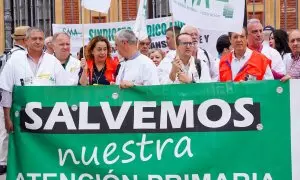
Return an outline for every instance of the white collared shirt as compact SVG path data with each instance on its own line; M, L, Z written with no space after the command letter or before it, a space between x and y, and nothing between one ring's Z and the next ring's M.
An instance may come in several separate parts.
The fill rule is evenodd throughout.
M261 52L264 55L269 59L271 60L271 66L274 71L283 75L287 74L286 73L286 71L284 63L282 58L279 52L273 48L272 48L268 45L264 44L262 49Z
M211 80L214 82L218 81L219 77L219 72L218 65L219 65L216 61L208 51L206 51L209 58L208 60L207 55L206 57L205 53L204 49L200 48L198 48L197 51L197 59L198 59L206 63L209 68L209 72L211 77Z
M232 60L231 64L232 78L235 79L235 78L239 72L250 58L252 55L253 51L248 48L247 48L245 53L243 57L241 59L237 59L234 54L235 54L233 50L232 55ZM268 66L264 75L264 80L269 80L274 79L272 72L269 66Z
M61 64L54 56L44 53L42 55L39 59L38 63L34 62L27 52L23 53L18 53L14 54L6 64L1 74L0 79L0 89L7 95L5 99L10 99L9 101L5 102L1 102L3 107L10 107L11 105L11 94L13 90L13 86L42 86L65 85L69 85L71 84L66 73Z
M160 84L171 84L173 81L170 80L169 75L171 71L172 67L172 64L171 66L169 65L173 63L172 62L176 55L176 50L170 50L166 55L164 58L157 67L157 70Z
M138 86L145 85L159 85L159 81L157 73L157 68L151 59L146 56L142 54L140 54L132 59L120 62L121 66L118 75L116 79L116 84L118 85L120 84L122 80L130 81L134 83L134 85L140 85Z
M198 83L203 82L210 82L212 81L210 75L209 69L207 63L201 60L200 59L201 65L201 76L199 79L199 75L195 65L195 61L193 56L191 56L189 62L187 66L181 68L184 69L186 74L193 80ZM162 84L178 84L181 82L176 78L177 79L173 82L172 80L170 80L169 76L171 72L173 59L174 59L176 55L176 51L175 54L173 51L172 55L174 55L172 59L172 56L166 56L162 61L158 67L158 72L161 85Z

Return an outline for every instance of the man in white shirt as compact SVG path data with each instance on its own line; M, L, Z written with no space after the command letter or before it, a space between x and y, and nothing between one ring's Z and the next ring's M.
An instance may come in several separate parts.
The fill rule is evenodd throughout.
M141 54L146 55L144 56L148 56L149 51L151 47L151 39L148 35L145 39L141 40L138 41L138 48Z
M135 85L158 85L159 81L156 67L152 60L146 56L140 53L137 48L137 39L133 31L127 29L123 29L116 33L115 41L115 45L118 52L125 59L121 62L121 66L116 79L116 84L123 88L127 88L131 87Z
M70 85L69 79L65 79L66 75L65 71L58 60L53 56L43 52L44 40L44 35L43 31L38 28L29 28L27 32L25 41L27 46L27 53L18 53L9 60L7 64L6 64L0 77L0 88L2 91L2 98L1 105L3 106L4 110L5 125L8 132L13 131L13 125L10 118L10 109L12 102L12 96L13 86L37 86L42 85L46 86L57 85Z
M218 79L218 65L215 59L215 58L212 57L210 53L206 51L206 50L199 47L199 41L200 33L199 29L193 26L189 25L182 26L181 33L187 33L191 35L195 46L194 50L193 55L195 58L205 62L209 68L212 81L217 81Z
M233 49L233 51L224 55L220 61L219 71L220 82L235 81L262 80L273 79L273 75L269 66L270 60L259 52L253 51L247 48L247 32L245 27L241 33L229 33L230 42Z
M69 75L70 80L74 86L78 84L79 77L78 74L80 70L80 61L72 56L71 57L70 48L70 37L67 33L63 32L58 32L53 35L53 40L52 40L54 52L55 57L60 61L63 67Z
M18 50L24 51L26 50L25 37L26 31L31 27L27 26L18 26L20 27L16 27L15 30L14 35L13 33L12 37L14 41L14 46L11 50L10 53L13 54L15 52L20 51Z
M178 55L174 60L174 61L169 63L169 66L171 66L171 70L168 77L164 77L171 79L170 83L176 83L174 84L183 83L191 83L208 82L212 81L210 76L208 67L205 62L202 61L194 58L192 55L194 51L194 44L191 35L186 33L182 33L176 37L177 48Z
M8 134L5 128L4 115L3 109L4 108L0 107L0 175L4 174L6 171L7 160L8 142ZM28 26L19 26L14 29L14 34L10 37L12 37L14 41L14 45L7 55L6 60L10 59L13 56L18 53L24 53L26 50L25 38L26 32L30 27ZM5 65L4 63L3 66Z
M173 27L169 27L166 31L166 40L169 50L157 68L160 84L168 84L170 83L169 78L165 78L168 77L171 70L170 61L171 63L174 59L176 55L176 47L175 42L176 44L176 38L180 33L180 28L176 26L174 27L175 33L175 38L174 35Z
M263 54L268 58L271 60L271 66L273 73L274 74L278 74L285 75L286 73L285 67L281 56L279 52L268 45L263 45L263 27L259 20L257 19L250 19L247 24L248 38L248 47L252 50L254 50Z

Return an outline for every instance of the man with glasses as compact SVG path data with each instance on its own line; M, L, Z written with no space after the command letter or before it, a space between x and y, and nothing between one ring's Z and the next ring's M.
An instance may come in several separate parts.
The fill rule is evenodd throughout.
M180 32L181 33L187 33L191 35L193 42L195 46L193 53L194 58L198 59L206 63L209 68L209 71L212 81L217 81L218 79L218 65L215 59L215 58L212 57L211 54L204 49L200 48L199 45L200 32L199 29L193 26L189 25L184 25L186 26L183 26Z
M148 36L146 39L142 40L139 41L138 45L138 49L140 52L142 54L146 56L148 56L149 50L151 46L151 38Z
M211 78L209 73L209 69L205 62L202 61L193 57L193 53L194 51L195 45L193 42L191 35L186 33L182 33L176 37L177 49L177 54L173 61L169 63L169 76L163 77L165 80L164 79L165 84L170 84L175 83L173 84L185 83L183 84L189 83L210 82Z
M278 51L270 47L269 45L263 44L263 27L261 23L258 19L250 19L247 24L248 38L248 47L252 50L254 50L261 53L271 60L271 64L272 72L274 76L275 79L280 79L284 74L285 76L286 72L284 64L280 54Z

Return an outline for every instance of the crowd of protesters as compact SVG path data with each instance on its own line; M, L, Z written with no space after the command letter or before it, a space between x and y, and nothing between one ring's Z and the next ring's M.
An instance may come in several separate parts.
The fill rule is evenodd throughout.
M118 57L111 57L111 43L104 37L98 36L93 38L86 47L82 48L76 57L71 55L70 50L72 45L68 34L63 32L57 33L45 39L43 31L38 28L25 26L17 27L12 37L14 41L14 47L8 54L8 59L0 75L0 87L2 97L0 119L0 143L1 147L0 162L0 175L6 172L7 141L8 133L13 131L13 126L10 116L10 109L13 99L12 94L13 86L28 86L79 85L83 86L92 85L118 85L122 88L129 88L134 86L153 85L199 83L238 81L265 80L277 79L283 81L300 78L300 30L293 30L288 32L268 26L264 28L258 19L250 19L241 32L230 32L219 37L216 44L218 55L213 55L205 49L199 47L199 41L200 33L199 29L190 25L186 25L181 28L175 26L166 30L166 40L168 48L166 52L160 49L151 49L151 36L139 41L131 30L120 30L115 37L115 47L118 53Z

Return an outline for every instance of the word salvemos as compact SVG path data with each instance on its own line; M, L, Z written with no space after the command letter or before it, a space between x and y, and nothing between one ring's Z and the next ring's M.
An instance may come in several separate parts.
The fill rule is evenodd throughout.
M240 98L233 103L229 103L221 99L210 99L196 105L193 100L182 100L179 105L174 105L172 101L163 101L159 102L153 101L125 101L119 106L111 106L109 102L100 102L98 106L89 106L89 102L81 102L77 105L70 105L66 102L56 102L53 107L43 107L41 102L30 102L26 104L25 110L21 110L21 125L23 131L40 132L49 131L52 133L107 133L134 132L138 133L145 132L190 132L213 131L242 131L255 130L260 121L260 103L254 103L252 98Z

